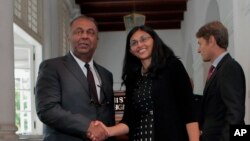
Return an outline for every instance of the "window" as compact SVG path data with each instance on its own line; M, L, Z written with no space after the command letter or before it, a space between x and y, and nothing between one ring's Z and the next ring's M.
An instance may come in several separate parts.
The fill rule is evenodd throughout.
M21 9L21 0L15 0L14 3L14 15L20 19L22 18L21 13L22 9L21 11L22 7Z
M38 33L38 11L37 0L28 0L28 25L30 28L31 29L36 33Z
M33 38L18 26L14 23L14 41L15 75L15 96L16 112L15 121L18 128L17 134L22 135L38 135L42 134L42 124L37 117L35 109L34 92L34 87L37 75L38 68L38 64L40 64L42 55L41 50L41 45Z
M14 22L28 33L39 42L42 42L42 9L43 1L39 0L14 0Z
M33 64L33 60L32 56L33 52L32 46L25 45L23 46L15 46L14 50L15 54L15 94L16 114L16 119L15 117L16 124L18 128L18 133L25 134L31 134L32 130L31 109L31 96L33 93L33 81L32 73L33 67L32 62Z

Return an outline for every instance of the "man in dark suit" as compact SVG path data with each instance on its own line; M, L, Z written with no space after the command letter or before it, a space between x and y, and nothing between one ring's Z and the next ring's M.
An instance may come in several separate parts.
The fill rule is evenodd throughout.
M204 93L202 101L201 114L200 125L201 131L201 141L229 141L229 129L230 125L239 124L244 124L245 106L245 92L246 90L244 73L240 64L233 59L227 51L228 43L228 34L227 30L221 22L215 21L205 25L200 28L196 34L198 41L199 46L198 51L201 55L204 62L211 62L213 67L212 68L209 75L204 89Z
M38 116L45 126L45 133L44 141L84 141L89 140L86 135L89 132L105 136L105 131L97 127L94 120L99 120L110 126L115 124L114 100L113 95L113 75L107 70L93 61L93 55L97 47L98 35L98 31L96 23L93 18L83 16L79 16L70 23L70 29L69 40L71 44L71 48L69 53L62 57L46 60L41 63L36 86L36 107ZM94 83L95 83L92 88L87 78L89 71L85 66L85 64L89 64L90 69ZM95 95L91 95L94 88L95 90Z

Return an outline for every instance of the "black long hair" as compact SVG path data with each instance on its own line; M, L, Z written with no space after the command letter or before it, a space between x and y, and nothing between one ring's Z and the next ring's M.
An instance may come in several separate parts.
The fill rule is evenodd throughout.
M151 36L153 40L153 44L152 57L151 63L149 67L149 73L155 75L160 68L164 66L167 60L172 57L176 57L174 53L171 48L166 45L161 39L155 31L151 28L143 25L144 26L137 26L135 27L128 33L126 41L126 46L124 59L123 66L122 77L123 83L121 83L126 85L126 84L131 82L131 78L132 79L140 72L142 65L140 59L133 55L130 51L130 39L133 34L137 31L139 30L143 31L147 33Z

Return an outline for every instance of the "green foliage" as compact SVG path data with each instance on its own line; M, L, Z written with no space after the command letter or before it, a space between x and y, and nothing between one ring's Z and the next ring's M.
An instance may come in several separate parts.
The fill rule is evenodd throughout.
M20 128L20 89L19 91L16 87L15 92L15 123L18 129Z

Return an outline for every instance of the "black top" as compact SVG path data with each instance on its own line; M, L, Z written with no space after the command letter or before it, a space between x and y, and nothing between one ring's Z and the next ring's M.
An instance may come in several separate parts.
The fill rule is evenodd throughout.
M153 131L154 133L153 126L153 103L151 95L152 91L152 79L149 75L146 75L142 76L137 79L136 88L133 93L132 100L133 108L134 106L136 111L137 111L135 115L135 130L130 140L137 141L137 140L141 140L146 141L146 140L151 141L153 141Z
M188 137L186 128L186 124L192 122L197 122L197 119L193 105L193 95L190 80L186 71L183 65L179 59L175 58L171 58L166 62L165 66L158 71L155 75L152 75L152 94L151 92L153 107L153 117L154 133L155 141L188 141ZM138 112L137 106L132 103L133 99L133 92L137 89L136 81L141 75L139 70L137 75L131 76L135 78L132 82L128 82L126 85L126 94L124 115L121 122L127 124L129 128L129 138L133 137L133 133L137 132L135 126L137 125L136 116Z

